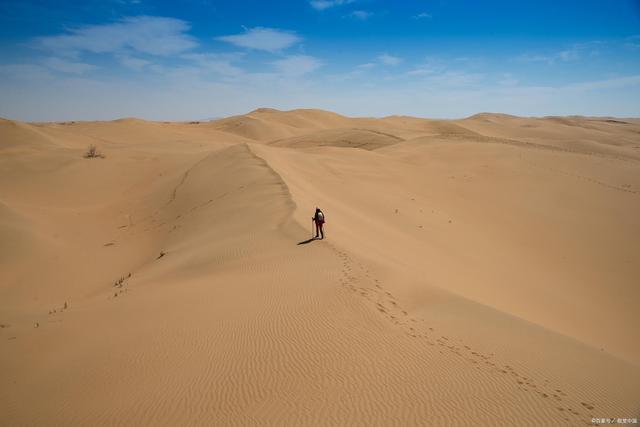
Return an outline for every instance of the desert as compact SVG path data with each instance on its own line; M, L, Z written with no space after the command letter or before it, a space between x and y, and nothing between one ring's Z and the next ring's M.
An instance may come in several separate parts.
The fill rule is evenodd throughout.
M594 418L640 416L640 311L640 119L574 116L521 117L486 112L455 121L402 116L350 117L322 110L261 108L239 116L197 122L153 121L130 118L108 121L40 122L0 120L0 409L4 425L590 425ZM313 239L312 215L317 206L326 214L325 239Z

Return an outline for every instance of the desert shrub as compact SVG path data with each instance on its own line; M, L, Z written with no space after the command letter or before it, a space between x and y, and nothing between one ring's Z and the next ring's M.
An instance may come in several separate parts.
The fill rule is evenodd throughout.
M104 158L105 156L97 150L97 148L95 145L91 144L87 149L87 150L84 155L85 158Z

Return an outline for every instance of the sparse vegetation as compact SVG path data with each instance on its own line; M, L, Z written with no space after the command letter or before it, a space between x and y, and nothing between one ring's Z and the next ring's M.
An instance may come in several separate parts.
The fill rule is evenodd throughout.
M114 287L118 288L118 290L114 293L114 297L116 297L120 294L127 291L127 289L123 286L127 284L126 281L127 279L131 278L132 274L133 273L128 273L128 275L127 276L123 276L118 279L114 282Z
M162 250L157 258L158 259L162 258L165 254L166 255L167 254L163 251Z
M65 301L63 306L61 307L62 308L49 310L48 314L50 315L55 314L59 312L62 313L63 311L68 309L69 305L67 301Z
M84 155L84 158L105 158L104 154L98 151L96 146L92 144L87 148L87 150Z

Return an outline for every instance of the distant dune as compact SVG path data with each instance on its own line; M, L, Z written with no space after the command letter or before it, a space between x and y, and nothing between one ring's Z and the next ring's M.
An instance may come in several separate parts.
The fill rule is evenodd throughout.
M344 128L339 129L332 129L322 130L299 136L276 140L268 142L270 145L295 148L331 146L350 148L359 148L371 150L394 144L404 140L397 136L370 129Z
M130 118L106 122L25 123L0 119L0 411L3 425L376 425L589 425L594 417L640 418L640 310L640 120L631 118L565 117L526 118L485 112L461 120L435 120L410 117L352 118L321 110L281 111L263 108L240 116L200 122L154 122ZM313 209L319 205L327 215L326 240L310 240ZM92 144L104 157L83 157Z

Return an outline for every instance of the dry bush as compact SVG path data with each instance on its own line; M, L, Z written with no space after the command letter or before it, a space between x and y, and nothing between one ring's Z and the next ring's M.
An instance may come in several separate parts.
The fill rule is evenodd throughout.
M101 153L98 151L96 146L92 144L87 149L87 150L84 155L84 158L104 158L105 156Z

